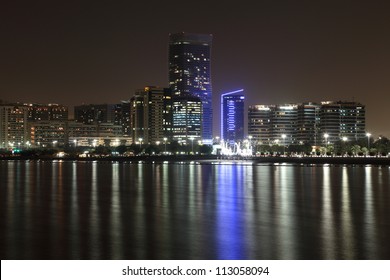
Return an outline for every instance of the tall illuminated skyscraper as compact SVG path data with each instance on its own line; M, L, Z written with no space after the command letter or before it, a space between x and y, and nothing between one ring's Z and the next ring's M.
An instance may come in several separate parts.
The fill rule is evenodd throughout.
M245 98L243 94L243 89L239 90L221 94L221 136L224 141L229 142L232 146L236 142L242 141L244 138L244 102Z
M199 97L202 103L202 118L201 122L202 134L202 138L205 143L211 143L212 137L212 94L210 62L212 39L212 34L195 34L182 32L169 35L169 82L173 95L184 96L192 96Z

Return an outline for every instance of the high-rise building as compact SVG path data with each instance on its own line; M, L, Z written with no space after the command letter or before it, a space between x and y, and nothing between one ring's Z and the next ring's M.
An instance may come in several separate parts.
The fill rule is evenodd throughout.
M248 112L248 134L252 136L255 141L260 144L271 144L278 143L285 145L293 144L296 142L296 138L298 118L298 104L281 104L279 105L258 105L250 106Z
M211 56L212 34L195 34L183 32L169 35L169 82L173 95L188 95L200 98L202 105L203 114L201 119L202 125L202 138L205 143L211 143L212 139L212 96L211 73L211 64L210 60Z
M284 143L285 145L296 144L308 144L316 146L326 144L332 144L343 139L354 141L366 138L365 127L365 106L359 103L353 102L330 102L311 103L276 105L260 105L250 106L248 112L248 134L253 136L254 140L261 144L265 144Z
M317 103L308 102L308 103L299 104L298 106L297 141L300 144L311 144L316 146L321 144L320 127L320 113L321 105Z
M221 95L221 136L223 140L231 145L238 142L243 141L244 137L244 102L245 98L243 94L243 89L226 93Z
M28 121L67 121L68 119L68 107L66 106L61 105L57 104L40 104L32 103L30 104L24 104L28 109Z
M115 114L115 104L89 104L87 105L80 105L74 107L74 119L78 122L86 124L93 124L110 122L114 122Z
M171 139L172 119L172 105L171 92L169 88L163 88L152 86L148 86L141 90L138 90L130 100L131 115L130 120L132 137L134 142L140 141L146 144L154 144L157 142L162 142L166 138Z
M21 105L11 105L13 104L5 105L0 105L0 148L11 148L24 147L28 146L28 140L29 142L27 126L28 107Z
M120 104L115 104L114 117L114 124L117 125L121 125L122 127L122 135L126 136L130 136L131 135L130 122L130 100L122 100Z
M360 139L364 139L366 135L365 128L365 106L356 102L344 102L340 101L336 102L326 101L328 102L321 102L320 121L320 125L322 136L327 135L327 141L331 143L345 139L352 141L356 141Z
M38 121L33 121L28 123L28 128L30 136L30 142L33 147L63 147L67 142L67 129L66 131L67 121L61 121L52 120L48 121L40 120Z
M273 130L272 125L274 110L275 105L253 105L248 107L248 135L252 136L254 141L259 144L262 145L270 144L274 141L273 136Z
M201 141L202 131L201 121L202 113L202 103L199 97L191 96L174 96L172 103L172 113L173 117L172 124L173 136L173 140L177 141L180 143L187 144L194 140Z

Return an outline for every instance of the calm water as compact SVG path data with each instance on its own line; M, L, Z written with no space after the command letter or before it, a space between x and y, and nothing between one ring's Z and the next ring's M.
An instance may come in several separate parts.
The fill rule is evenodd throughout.
M44 162L0 161L0 259L390 259L390 201L389 166L324 166L228 164L152 164L97 162Z

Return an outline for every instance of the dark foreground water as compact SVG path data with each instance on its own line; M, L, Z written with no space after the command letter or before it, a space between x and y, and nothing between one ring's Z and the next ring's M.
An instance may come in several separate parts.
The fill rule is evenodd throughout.
M1 259L390 259L390 190L388 166L263 165L241 164L170 164L91 162L56 162L0 161L0 249Z

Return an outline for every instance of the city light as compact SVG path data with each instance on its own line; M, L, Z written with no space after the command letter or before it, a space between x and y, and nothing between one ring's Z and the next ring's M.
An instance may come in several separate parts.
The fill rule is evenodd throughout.
M368 153L369 153L370 147L370 141L371 133L367 132L366 134L367 138Z

